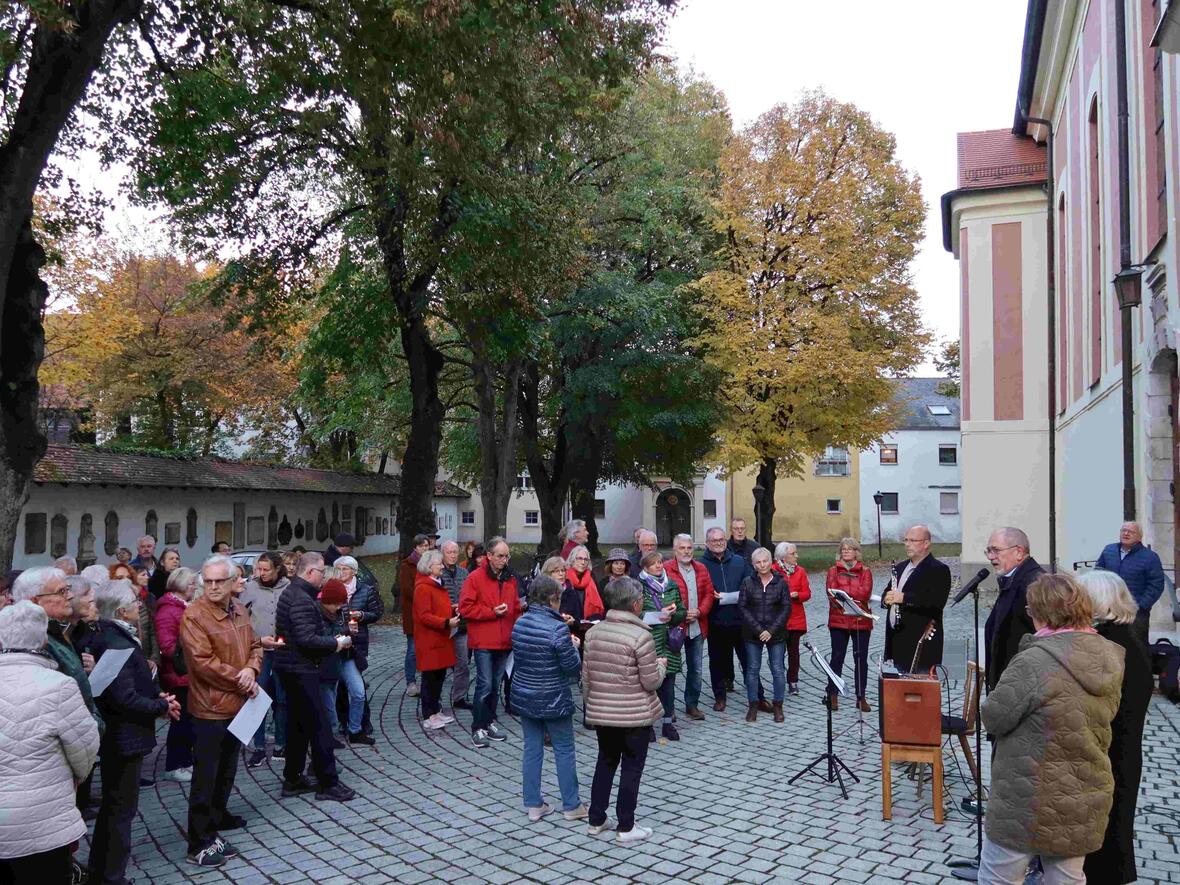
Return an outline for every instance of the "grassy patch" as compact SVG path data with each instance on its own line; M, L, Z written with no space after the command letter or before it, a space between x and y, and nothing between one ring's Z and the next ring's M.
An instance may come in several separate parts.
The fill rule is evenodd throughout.
M827 544L823 545L800 545L798 548L800 564L810 572L820 570L825 571L834 564L839 554L838 544ZM881 555L879 559L877 543L862 543L862 553L867 563L873 564L879 562L887 563L906 559L904 545L896 542L888 542L881 545ZM931 545L931 554L938 558L949 557L959 557L961 553L961 543L936 543Z

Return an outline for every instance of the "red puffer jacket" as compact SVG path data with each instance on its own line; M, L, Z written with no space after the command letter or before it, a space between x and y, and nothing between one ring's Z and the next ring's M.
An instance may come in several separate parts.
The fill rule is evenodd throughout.
M843 590L866 610L870 611L870 601L872 590L872 572L863 563L857 562L850 569L841 562L828 570L826 588ZM830 599L828 627L846 630L872 630L873 623L872 619L856 617L844 614L842 607Z
M782 576L787 582L789 591L798 596L793 596L790 616L787 625L787 631L807 631L806 613L803 604L812 597L807 574L803 567L797 565L791 575L787 575L784 569L776 563L773 567L774 571Z
M510 650L512 629L519 614L519 593L516 578L505 568L500 577L493 574L486 563L482 567L470 573L464 583L460 593L459 610L468 627L468 647L472 649L495 650ZM506 603L508 607L503 615L497 615L493 610L501 603Z
M708 571L705 565L694 560L692 566L696 580L699 615L698 622L701 628L701 637L707 637L708 631L708 615L714 604L714 593L715 589ZM686 609L689 608L688 590L678 561L673 558L664 562L666 575L673 580L677 586Z
M415 653L418 670L423 672L446 669L456 665L456 655L448 621L452 614L452 605L446 589L430 575L418 574L414 589L413 616L415 623Z
M181 624L187 605L183 599L170 592L164 594L157 602L155 616L155 626L160 649L159 680L162 687L167 690L189 687L188 676L176 673L173 662Z

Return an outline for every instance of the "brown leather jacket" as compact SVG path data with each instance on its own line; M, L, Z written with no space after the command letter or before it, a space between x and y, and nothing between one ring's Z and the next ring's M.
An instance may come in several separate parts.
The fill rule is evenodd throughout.
M262 664L262 646L252 627L249 613L239 601L233 599L228 610L201 597L187 607L181 626L181 639L188 671L189 686L188 709L192 716L203 719L232 719L248 697L238 686L237 677L242 668L248 667L258 674Z

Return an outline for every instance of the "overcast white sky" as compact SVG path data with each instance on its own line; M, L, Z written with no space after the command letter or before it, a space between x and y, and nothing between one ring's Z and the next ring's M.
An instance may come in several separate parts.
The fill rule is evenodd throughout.
M714 82L726 95L738 128L777 103L793 101L803 89L819 87L835 98L856 104L896 136L901 163L919 174L928 211L924 243L913 270L925 321L940 339L959 337L957 262L942 248L939 197L956 186L956 132L1010 127L1013 118L1027 0L990 0L983 4L949 0L844 0L838 3L809 0L684 0L667 34L666 51ZM932 366L924 365L918 372L932 374Z

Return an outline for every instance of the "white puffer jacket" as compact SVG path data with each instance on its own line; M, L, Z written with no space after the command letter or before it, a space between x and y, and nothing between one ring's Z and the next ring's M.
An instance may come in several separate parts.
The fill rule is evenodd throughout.
M57 672L53 660L36 654L11 652L0 654L0 858L18 858L59 848L85 836L87 829L75 804L75 782L90 774L99 748L99 733L74 679Z

